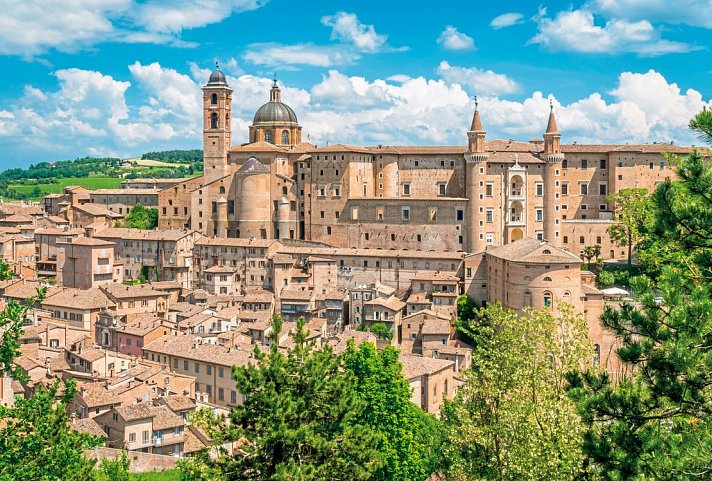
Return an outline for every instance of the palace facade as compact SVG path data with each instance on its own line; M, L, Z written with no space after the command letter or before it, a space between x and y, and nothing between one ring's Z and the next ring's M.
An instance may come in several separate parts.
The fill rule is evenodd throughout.
M687 154L691 149L665 143L608 145L563 144L552 107L542 137L526 141L488 139L476 106L468 131L463 130L463 145L448 146L361 146L338 144L319 147L303 141L296 113L283 101L276 80L269 93L269 101L257 110L248 133L249 143L232 145L230 125L233 92L220 69L216 69L203 89L204 175L171 186L158 193L160 229L194 229L208 236L222 237L313 241L336 247L389 250L394 249L477 252L527 237L545 241L579 255L585 245L601 244L603 259L623 259L627 249L612 245L606 231L615 218L606 196L627 187L652 189L673 173L663 153Z

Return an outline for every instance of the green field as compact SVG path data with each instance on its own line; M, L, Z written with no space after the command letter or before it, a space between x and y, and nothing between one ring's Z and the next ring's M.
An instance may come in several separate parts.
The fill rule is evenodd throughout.
M13 184L10 186L19 193L32 193L35 187L39 187L42 192L38 199L49 193L61 193L66 186L74 185L75 186L82 186L89 189L120 188L120 183L124 179L112 177L91 177L81 178L72 177L68 178L60 178L58 184L43 184L33 185Z
M175 469L169 470L156 472L142 473L138 473L130 474L129 481L180 481L180 472Z

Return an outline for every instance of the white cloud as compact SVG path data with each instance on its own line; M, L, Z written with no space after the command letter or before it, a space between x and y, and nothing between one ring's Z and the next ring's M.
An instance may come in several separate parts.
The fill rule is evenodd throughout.
M474 94L481 95L494 95L509 94L517 92L520 89L516 82L505 75L496 73L490 70L482 70L474 67L468 68L453 66L446 61L442 61L437 68L437 73L445 80L450 83L457 83L466 87Z
M352 13L342 12L335 13L337 14L322 17L321 22L324 25L332 28L331 39L346 43L351 44L359 51L371 53L379 51L382 47L386 46L387 36L376 33L374 25L366 25L361 23L356 15Z
M653 22L676 24L684 24L712 29L712 3L708 0L676 0L673 5L669 0L593 0L590 7L601 13L618 18L624 18L630 20L646 20Z
M96 0L90 3L67 0L58 0L50 2L30 2L23 0L6 0L3 4L3 12L0 16L0 54L11 55L21 55L27 57L43 53L51 48L65 52L73 52L80 48L94 44L114 34L112 19L126 11L131 6L131 0Z
M278 66L283 68L290 65L303 65L319 67L327 67L348 64L360 58L360 56L349 50L337 45L331 46L323 46L311 44L305 44L285 45L277 43L255 43L248 46L243 58L253 64L271 67Z
M510 12L498 16L491 20L490 25L493 29L498 29L512 26L523 22L523 14L515 12Z
M21 56L25 58L32 58L52 50L71 53L108 41L139 43L171 44L183 47L196 45L179 39L183 30L219 22L236 12L255 9L263 5L268 0L149 0L145 1L131 0L93 0L89 1L57 0L46 2L19 0L4 0L3 12L0 16L0 54Z
M147 30L153 32L162 32L179 33L184 30L219 22L236 12L240 12L258 9L269 1L267 0L154 0L137 4L135 9L132 9L131 15L135 24L143 27Z
M447 50L461 51L468 50L474 50L475 48L474 39L467 35L458 31L454 26L448 25L438 38L437 43Z
M204 85L211 70L193 64L185 73L156 64L135 63L128 67L128 80L122 80L94 71L66 69L55 72L59 84L56 90L43 90L27 85L22 98L0 106L0 146L6 158L22 162L75 157L88 154L109 154L128 157L150 150L200 147L202 138L200 85ZM294 109L307 136L315 143L406 144L436 144L463 145L474 105L471 95L471 78L483 74L482 70L441 64L438 70L442 78L369 79L345 74L333 68L309 89L281 85L282 99ZM554 99L557 118L565 142L614 143L676 140L679 144L695 142L687 127L688 120L705 105L712 108L712 102L693 89L684 90L654 70L642 73L624 72L609 92L594 92L563 105ZM538 91L517 99L504 99L502 90L483 93L480 88L480 108L488 138L510 138L525 140L542 134L548 117L548 95ZM233 144L247 141L247 129L256 110L267 101L272 79L239 73L227 77L234 94L232 118Z
M634 22L617 19L608 20L603 26L596 25L593 13L587 10L571 10L559 12L555 18L547 18L544 10L534 19L538 24L538 32L528 43L541 45L548 50L557 51L573 51L577 52L613 54L627 52L636 53L642 56L655 56L673 53L684 53L699 49L700 47L685 43L660 39L660 33L647 19Z

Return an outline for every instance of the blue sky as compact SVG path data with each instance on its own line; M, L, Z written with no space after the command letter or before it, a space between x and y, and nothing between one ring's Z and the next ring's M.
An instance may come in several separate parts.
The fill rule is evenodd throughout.
M88 155L134 156L150 150L201 147L200 89L217 59L234 89L233 143L244 143L253 112L266 100L271 76L276 73L283 88L282 99L293 107L313 143L463 144L477 94L488 137L525 140L540 135L545 125L549 99L553 100L564 142L695 142L686 128L687 119L705 105L712 106L712 2L708 0L677 0L672 10L667 0L592 0L585 2L388 1L188 0L55 0L51 2L4 0L0 27L0 168Z

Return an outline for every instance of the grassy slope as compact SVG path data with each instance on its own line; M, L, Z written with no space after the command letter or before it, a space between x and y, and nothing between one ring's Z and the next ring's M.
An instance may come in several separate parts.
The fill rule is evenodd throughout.
M83 186L89 189L116 188L120 188L120 183L124 179L108 177L97 177L75 178L66 178L58 179L60 183L54 184L42 184L38 185L42 191L42 195L49 193L61 193L66 186L74 185ZM13 184L12 188L21 193L31 193L37 185L31 185Z
M180 472L176 469L169 470L156 472L142 473L138 473L130 474L130 481L180 481Z

